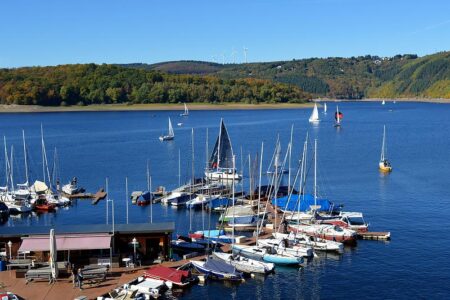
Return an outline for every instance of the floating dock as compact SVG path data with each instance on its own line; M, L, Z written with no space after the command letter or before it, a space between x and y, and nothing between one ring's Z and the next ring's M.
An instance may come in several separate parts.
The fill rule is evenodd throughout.
M95 193L79 193L70 195L65 193L63 193L64 196L72 200L73 199L92 199L92 204L94 205L98 203L101 200L105 198L106 198L107 194L104 190L105 189L101 188Z
M391 236L391 233L389 232L362 232L357 234L359 239L372 240L390 240Z

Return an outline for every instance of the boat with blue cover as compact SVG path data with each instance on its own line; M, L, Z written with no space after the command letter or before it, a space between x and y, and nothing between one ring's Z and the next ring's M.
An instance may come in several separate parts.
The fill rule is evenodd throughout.
M191 264L196 271L205 275L209 278L218 280L237 281L243 281L243 273L236 270L236 268L231 265L226 263L222 260L209 258L207 261L191 261Z

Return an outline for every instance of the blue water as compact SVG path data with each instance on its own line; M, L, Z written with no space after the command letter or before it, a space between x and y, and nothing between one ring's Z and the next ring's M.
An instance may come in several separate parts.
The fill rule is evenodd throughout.
M344 115L343 125L340 131L333 127L334 104L330 103L328 115L321 114L322 122L315 127L307 122L311 110L192 111L188 118L177 117L179 112L100 112L17 114L1 114L0 133L6 135L8 146L14 145L14 171L17 183L24 179L21 131L25 130L31 161L32 177L40 179L42 171L40 148L40 124L43 124L48 155L51 159L56 146L59 158L58 168L64 183L75 175L87 190L92 191L105 186L105 178L109 177L110 198L114 199L116 222L126 223L125 176L129 177L129 191L146 189L146 161L150 163L153 187L163 185L170 189L178 185L178 152L181 151L181 182L191 177L191 127L195 135L195 173L201 176L205 163L206 131L208 127L210 151L218 132L218 126L221 116L225 119L237 157L237 165L240 170L242 146L245 181L244 187L248 186L248 153L254 158L264 140L264 171L270 161L276 138L279 133L284 152L289 140L291 124L294 124L294 157L298 160L306 132L310 134L310 141L318 138L318 183L320 194L337 203L344 203L346 210L363 212L373 231L392 231L392 242L360 241L356 247L347 249L343 255L317 259L302 269L278 268L276 274L264 278L248 279L244 284L227 286L222 283L209 283L206 287L194 286L183 295L187 299L246 299L250 298L265 299L341 299L350 297L379 299L420 298L447 298L450 293L449 231L450 177L450 105L437 104L388 102L385 106L375 103L338 103ZM67 210L61 209L55 213L9 218L3 226L48 225L83 223L106 223L105 201L93 207L88 200L80 200ZM189 228L189 211L162 206L158 204L152 207L154 221L175 220L178 232L185 233ZM383 125L387 127L388 156L392 162L395 171L387 175L379 174L377 167L380 153ZM150 209L129 205L129 222L146 222L150 220ZM170 115L174 124L176 139L172 142L159 143L158 136L167 130L167 119ZM194 212L192 219L192 229L203 229L202 212ZM4 184L4 175L0 173L0 184ZM4 170L4 162L1 158L0 170ZM182 127L175 126L179 122L184 122ZM213 224L218 216L212 216ZM205 215L204 224L209 223Z

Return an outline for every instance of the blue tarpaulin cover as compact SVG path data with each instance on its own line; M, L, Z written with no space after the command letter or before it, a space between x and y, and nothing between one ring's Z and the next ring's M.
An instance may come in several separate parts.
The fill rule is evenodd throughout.
M293 211L299 211L299 205L300 207L300 211L304 212L310 210L310 205L315 205L314 196L310 194L299 195L297 194L292 194L289 201L289 196L287 196L275 199L272 200L272 204L277 205L280 209L284 210ZM321 206L318 211L329 211L335 208L333 202L326 199L318 199L316 200L317 204ZM299 200L300 197L300 202Z

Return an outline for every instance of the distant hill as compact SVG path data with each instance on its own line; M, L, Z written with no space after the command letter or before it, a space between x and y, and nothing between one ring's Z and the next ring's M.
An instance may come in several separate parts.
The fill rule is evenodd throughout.
M0 104L37 105L53 106L101 104L116 103L175 103L186 102L225 103L229 102L256 103L264 102L275 103L301 103L311 99L311 95L304 92L297 86L257 78L225 79L214 76L203 75L169 74L156 70L157 66L153 66L149 71L145 65L136 64L125 67L114 65L80 64L76 65L64 65L48 67L32 67L12 69L0 69ZM200 65L205 69L213 67L206 63L195 63L197 72Z
M253 78L263 79L296 85L306 92L310 93L316 97L324 97L348 99L357 99L373 97L381 98L406 97L450 98L450 52L442 52L422 57L413 54L397 55L393 57L363 56L347 58L332 57L328 58L315 58L285 61L239 64L221 64L193 61L183 61L169 62L150 65L141 64L137 67L149 70L158 70L169 73L182 74L207 74L217 76L224 79ZM127 67L136 67L135 65L127 65Z

